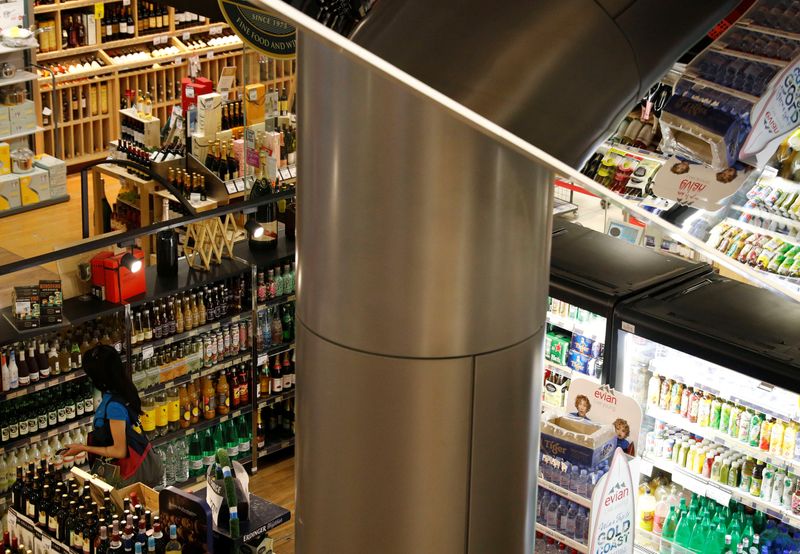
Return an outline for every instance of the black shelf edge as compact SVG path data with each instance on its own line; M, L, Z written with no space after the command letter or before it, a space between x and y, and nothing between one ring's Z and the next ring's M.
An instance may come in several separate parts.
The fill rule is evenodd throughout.
M4 317L0 317L0 346L31 339L40 336L55 333L71 326L79 325L88 321L125 310L122 305L100 300L93 297L88 301L81 300L77 297L64 300L62 308L62 323L42 326L30 329L18 329L11 322L13 318L11 307L3 308L0 313Z
M252 406L247 406L231 411L228 415L219 416L209 420L205 420L189 428L176 431L163 436L154 438L151 443L154 447L159 446L204 430L229 420L246 414L252 412Z
M52 377L42 379L25 387L22 387L4 392L0 392L0 401L13 399L27 394L44 390L50 387L55 386L87 377L86 373L81 369L77 369Z
M296 301L296 295L293 293L288 295L283 295L257 304L257 310L262 311L267 308L286 303Z
M224 325L237 322L243 320L249 319L251 315L251 311L243 311L237 314L230 315L192 329L188 331L165 338L149 341L144 343L132 345L131 350L133 354L138 354L144 349L149 347L156 348L179 342L219 328Z
M27 445L35 443L45 439L48 439L59 434L90 424L95 413L93 411L91 414L82 416L71 421L32 435L27 436L8 443L0 447L0 455Z
M295 437L290 437L292 438L272 442L266 445L264 449L258 451L257 457L259 458L270 455L281 451L294 446L295 444Z
M179 258L178 275L171 277L162 277L157 275L157 266L153 265L146 267L146 292L131 298L127 301L134 307L169 295L173 295L184 291L236 276L241 274L250 272L250 265L244 261L224 257L221 264L212 264L208 271L196 270L190 268L185 258Z
M257 358L257 365L263 365L263 363L267 363L261 358L266 357L271 357L285 352L291 350L295 348L295 342L293 339L292 341L278 345L273 346L268 349L260 351Z
M291 390L272 395L264 399L258 400L257 406L259 409L264 408L295 397L295 393L296 389L292 388Z
M188 383L199 378L214 374L239 364L244 363L251 358L251 352L247 351L224 360L208 368L204 367L197 371L188 373L164 382L153 385L144 389L138 389L140 396L149 396L155 393L177 386Z
M69 195L49 199L16 208L12 208L8 210L0 211L0 218L4 218L10 216L42 208L62 203L68 202L70 199Z
M268 269L280 264L295 261L296 249L296 241L288 238L282 234L278 238L278 242L276 248L272 250L256 250L250 249L248 241L240 241L234 245L234 254L246 262L255 266Z

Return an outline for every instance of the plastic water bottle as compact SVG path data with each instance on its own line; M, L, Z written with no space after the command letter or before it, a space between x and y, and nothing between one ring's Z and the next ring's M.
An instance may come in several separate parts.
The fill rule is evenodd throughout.
M577 465L573 465L571 468L570 475L569 490L574 493L578 493L577 492L578 483L580 475L580 471L581 471Z
M588 533L589 525L588 514L586 508L579 508L575 523L575 533L574 537L577 541L585 543L588 539Z
M547 508L550 501L551 492L544 490L540 489L537 501L537 522L541 524L546 524L546 520Z
M569 489L569 484L571 465L568 461L562 461L561 463L559 479L561 481L558 483L562 488Z
M185 439L182 438L175 441L176 449L175 453L178 457L177 462L176 481L181 483L187 481L189 478L189 470L188 447Z
M585 469L581 469L579 475L577 479L577 483L575 492L579 495L588 498L590 497L589 486L589 480L588 471Z
M547 506L546 517L546 526L554 530L557 529L558 515L558 497L555 495L551 495L549 502Z
M565 523L566 515L568 511L568 507L567 500L562 498L559 502L557 510L557 525L553 528L556 530L563 530Z
M166 476L168 461L166 453L164 447L158 447L154 449L161 459L162 465L163 471L162 469L161 483L155 487L156 491L167 487Z
M577 527L578 505L574 502L570 504L570 506L566 518L566 522L564 528L564 534L568 537L575 538L576 531Z
M167 486L176 484L176 469L177 455L174 447L174 443L168 443L165 447L165 453L167 461L165 468L165 480Z

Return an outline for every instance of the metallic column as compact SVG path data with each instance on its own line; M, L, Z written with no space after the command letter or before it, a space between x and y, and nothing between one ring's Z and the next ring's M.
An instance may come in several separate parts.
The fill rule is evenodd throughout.
M298 554L439 554L526 553L533 551L539 399L542 380L541 353L548 282L552 174L522 155L503 146L403 85L340 53L306 32L299 37L298 117L301 134L314 140L301 141L298 238L297 545Z

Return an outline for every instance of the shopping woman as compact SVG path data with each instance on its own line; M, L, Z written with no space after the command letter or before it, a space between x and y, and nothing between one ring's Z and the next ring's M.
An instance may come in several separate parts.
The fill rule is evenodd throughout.
M83 368L95 387L102 392L102 401L95 411L92 429L88 439L89 445L70 444L65 455L75 455L81 452L88 452L94 473L104 476L108 482L120 488L139 481L152 487L161 483L163 468L160 458L155 452L142 430L139 420L141 413L141 402L134 384L124 368L120 355L112 346L98 345L85 353L83 357Z

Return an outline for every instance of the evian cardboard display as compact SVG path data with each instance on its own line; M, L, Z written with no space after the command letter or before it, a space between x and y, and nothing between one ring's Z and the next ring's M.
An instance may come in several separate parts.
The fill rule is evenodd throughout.
M592 496L590 543L589 554L629 554L634 552L635 511L635 490L627 456L618 447L614 454L609 471L599 483Z

